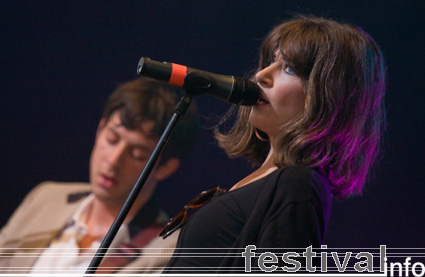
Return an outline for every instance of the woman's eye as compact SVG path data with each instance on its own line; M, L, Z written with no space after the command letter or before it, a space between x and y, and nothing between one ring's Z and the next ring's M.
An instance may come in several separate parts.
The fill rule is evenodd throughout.
M295 75L295 73L293 69L291 69L293 68L287 65L285 65L284 70L285 72L291 75Z
M264 64L263 67L264 68L266 68L272 65L275 61L270 59L267 59Z

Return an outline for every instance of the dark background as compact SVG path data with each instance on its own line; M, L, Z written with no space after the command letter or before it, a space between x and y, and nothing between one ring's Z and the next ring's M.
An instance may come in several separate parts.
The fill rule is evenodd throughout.
M107 96L120 83L136 77L136 67L140 57L146 56L156 60L172 62L216 73L242 76L256 67L258 50L262 39L275 24L298 13L329 17L361 26L372 35L381 46L388 63L389 84L387 101L389 122L384 157L377 167L374 180L367 185L363 196L343 202L335 202L326 242L331 247L376 247L383 244L393 247L425 247L424 198L425 188L424 163L425 145L424 141L425 97L423 71L424 67L425 1L241 1L224 0L204 1L4 1L0 10L0 64L1 68L0 97L0 170L1 201L0 226L4 223L29 190L42 181L88 181L88 163L98 121ZM230 161L217 147L212 137L212 128L204 128L199 141L191 153L184 159L181 171L158 188L158 195L165 208L172 214L178 210L202 189L218 185L229 187L253 169L243 160ZM207 119L222 115L230 105L210 96L201 96L196 99L199 107L199 116L205 127L214 125Z

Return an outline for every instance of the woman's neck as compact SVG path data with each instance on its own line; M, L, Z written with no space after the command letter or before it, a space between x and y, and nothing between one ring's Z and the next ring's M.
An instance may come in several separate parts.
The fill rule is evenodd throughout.
M246 177L234 185L230 190L234 190L240 188L249 184L266 176L277 169L278 168L274 163L273 161L274 159L272 150L271 149L266 159L262 165L257 169Z

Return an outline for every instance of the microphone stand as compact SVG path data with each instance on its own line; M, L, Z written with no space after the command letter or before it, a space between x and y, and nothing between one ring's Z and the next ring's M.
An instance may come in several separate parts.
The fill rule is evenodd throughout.
M102 260L110 246L117 233L128 213L134 203L156 163L159 156L176 126L179 119L184 116L193 98L187 92L180 100L176 106L175 111L159 140L155 148L145 166L141 174L132 189L123 206L111 226L85 273L86 276L94 274L98 268Z

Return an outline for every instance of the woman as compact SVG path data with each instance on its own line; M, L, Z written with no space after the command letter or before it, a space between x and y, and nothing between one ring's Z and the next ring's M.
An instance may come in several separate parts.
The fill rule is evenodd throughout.
M298 17L279 25L270 32L261 46L260 63L255 78L261 90L261 96L254 107L240 107L235 124L227 134L217 133L216 137L221 147L232 157L244 156L261 166L251 174L233 186L228 192L217 195L206 205L198 209L183 227L175 253L167 266L168 272L243 272L247 262L241 254L247 245L254 245L258 248L280 248L280 253L297 248L305 249L310 246L317 249L323 240L330 212L332 197L339 198L360 194L369 171L377 156L385 119L384 99L385 71L382 54L373 39L361 29L326 19L310 17ZM199 203L192 203L185 208L197 207ZM205 195L194 202L205 202ZM182 255L186 253L194 253L197 255ZM253 259L253 268L258 264Z

